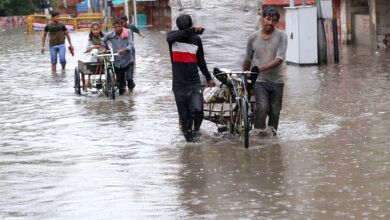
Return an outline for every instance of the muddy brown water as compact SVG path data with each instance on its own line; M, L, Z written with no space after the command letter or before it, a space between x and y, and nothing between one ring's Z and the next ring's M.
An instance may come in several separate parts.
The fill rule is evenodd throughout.
M171 87L171 67L164 31L145 31L148 37L144 39L136 38L137 66L135 77L136 86L134 95L118 97L115 101L93 94L75 96L73 89L73 72L87 33L71 33L77 53L75 57L67 56L68 63L65 72L50 73L49 53L40 54L40 35L26 35L24 29L12 29L0 33L0 219L233 219L388 219L390 215L390 95L390 51L370 54L366 49L351 47L342 49L341 65L299 67L286 65L286 86L278 137L252 137L249 151L237 146L235 139L218 135L214 124L205 121L202 127L202 142L198 144L186 144L179 130L177 114ZM232 32L241 36L228 47L224 39L231 42L232 37L221 36L215 41L216 33L211 31L203 36L210 71L216 65L240 70L248 32L252 31L253 25L248 25L243 33Z

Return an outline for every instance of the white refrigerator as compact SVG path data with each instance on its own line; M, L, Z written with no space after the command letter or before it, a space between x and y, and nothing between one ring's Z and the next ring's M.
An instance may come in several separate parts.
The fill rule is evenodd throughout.
M303 64L318 64L317 33L317 8L314 6L301 6L297 7L286 7L286 32L288 39L288 46L286 56L286 63Z

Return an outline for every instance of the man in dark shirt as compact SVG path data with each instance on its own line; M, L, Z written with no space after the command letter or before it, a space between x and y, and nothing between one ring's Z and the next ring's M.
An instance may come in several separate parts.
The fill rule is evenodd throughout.
M41 52L43 53L45 49L45 44L47 33L49 33L50 40L49 41L49 46L51 58L52 68L52 72L56 72L57 56L57 54L59 54L60 60L61 66L62 64L62 69L65 69L66 62L65 55L66 48L65 47L65 36L66 36L70 46L70 49L73 50L73 46L72 45L70 36L64 24L59 22L59 13L57 12L52 12L52 22L45 26L44 32L42 38L42 47Z
M146 36L135 26L131 24L128 24L128 19L126 15L122 15L124 16L121 16L121 20L123 27L125 27L127 29L131 30L133 42L134 45L134 33L137 33L140 37L145 38ZM135 62L135 50L134 48L133 52L134 64Z
M200 27L193 26L191 17L188 15L182 15L177 18L176 22L179 30L169 32L167 36L171 58L173 79L172 86L177 106L182 129L182 130L187 142L193 142L199 134L199 129L203 119L203 96L201 90L201 84L198 72L198 66L207 80L206 87L215 85L205 63L203 48L201 39L198 35L202 33L204 29Z
M128 19L126 15L122 15L124 16L121 16L121 20L123 27L124 27L131 30L132 32L133 38L134 40L134 33L137 33L140 37L145 38L145 35L135 26L131 24L128 24Z

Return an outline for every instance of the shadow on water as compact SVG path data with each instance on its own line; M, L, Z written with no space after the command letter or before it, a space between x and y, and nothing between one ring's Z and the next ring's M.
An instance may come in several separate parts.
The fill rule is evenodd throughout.
M183 189L180 197L184 208L189 211L191 216L200 217L237 218L241 217L256 218L261 216L266 217L280 217L277 213L287 213L289 205L289 197L283 192L285 188L283 155L282 148L278 143L261 149L245 151L221 145L212 147L187 147L182 150L181 157L183 165L179 173L180 181L180 185Z

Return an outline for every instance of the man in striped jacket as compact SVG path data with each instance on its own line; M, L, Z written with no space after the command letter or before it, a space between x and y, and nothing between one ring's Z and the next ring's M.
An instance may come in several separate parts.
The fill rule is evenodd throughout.
M172 88L174 93L180 120L182 130L187 142L191 142L195 141L199 135L199 131L203 118L203 96L201 90L201 83L198 71L198 67L206 78L206 87L215 85L205 63L203 48L201 39L198 35L203 33L204 28L193 26L193 24L190 15L180 15L176 21L177 26L179 30L169 32L167 36L171 58L172 66L172 73L173 77Z

